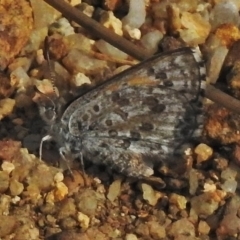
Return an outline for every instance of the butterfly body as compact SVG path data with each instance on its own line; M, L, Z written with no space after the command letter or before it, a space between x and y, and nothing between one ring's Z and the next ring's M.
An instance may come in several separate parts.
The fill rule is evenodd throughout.
M177 148L183 143L199 137L203 118L201 110L201 98L200 93L203 88L204 68L199 65L198 57L189 47L155 56L119 74L100 86L79 97L68 106L61 117L57 117L50 133L60 146L66 155L82 156L96 164L105 164L127 175L138 177L152 175L154 166L169 159L175 153Z

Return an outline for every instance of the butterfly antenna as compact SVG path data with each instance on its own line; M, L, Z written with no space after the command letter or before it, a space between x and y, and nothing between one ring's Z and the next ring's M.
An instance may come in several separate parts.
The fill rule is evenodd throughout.
M58 94L57 93L55 84L56 80L56 74L51 63L49 52L49 40L48 36L47 36L44 41L44 56L47 61L48 67L50 74L50 78L53 89L53 91L57 97Z

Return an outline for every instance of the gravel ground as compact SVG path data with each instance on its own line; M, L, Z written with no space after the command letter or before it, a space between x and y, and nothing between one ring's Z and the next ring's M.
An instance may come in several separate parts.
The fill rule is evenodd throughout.
M43 53L44 39L48 34L52 68L54 68L57 76L55 84L60 97L59 103L65 104L119 72L138 63L132 57L111 46L74 22L70 22L57 11L42 1L30 0L30 2L23 0L16 3L7 0L0 4L1 21L0 58L0 150L0 236L2 240L13 239L17 240L30 239L63 240L67 239L80 240L104 239L148 240L215 240L240 239L240 201L238 181L240 174L239 166L240 158L239 150L240 136L239 115L206 99L204 103L206 119L204 127L202 140L191 149L184 164L180 161L170 167L162 166L150 179L137 179L124 176L103 165L95 165L90 162L84 162L84 169L78 161L71 163L70 172L65 161L61 159L55 142L44 142L42 150L42 160L39 159L40 142L47 131L46 125L40 116L37 105L41 91L48 96L55 93L52 88L51 75ZM239 54L240 48L239 16L240 4L238 0L224 1L207 1L195 0L161 1L155 0L126 2L122 0L106 1L86 1L74 0L69 3L112 31L134 43L139 49L144 48L152 54L164 50L174 49L183 46L195 47L199 45L205 59L207 68L207 83L218 83L221 88L234 97L239 98L240 60ZM176 175L176 169L182 172Z

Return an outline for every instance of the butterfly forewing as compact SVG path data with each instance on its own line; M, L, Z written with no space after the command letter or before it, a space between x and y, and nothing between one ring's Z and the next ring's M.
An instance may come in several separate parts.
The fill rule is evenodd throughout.
M201 71L199 64L190 48L186 48L155 56L148 60L116 76L104 84L98 87L75 100L66 110L62 117L61 122L62 126L67 126L68 138L65 140L66 144L71 143L70 149L74 150L79 149L85 158L100 164L107 164L129 175L136 176L147 176L153 173L152 168L155 163L166 161L176 150L177 146L195 136L194 132L199 122L199 117L196 107L201 86Z

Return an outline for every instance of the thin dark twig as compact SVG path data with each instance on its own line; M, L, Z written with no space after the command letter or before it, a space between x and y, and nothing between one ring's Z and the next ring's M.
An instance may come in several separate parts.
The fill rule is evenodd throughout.
M143 60L149 58L151 55L145 50L135 46L134 44L127 40L110 31L104 27L96 21L90 18L80 11L62 0L43 0L63 14L67 19L72 20L96 35L112 45L133 57L139 60ZM240 101L232 97L217 89L213 85L208 85L205 92L205 96L211 100L219 104L228 109L240 114Z
M225 93L211 85L207 85L207 87L205 91L205 96L214 102L219 104L224 107L230 110L235 112L236 113L240 114L240 101Z
M73 7L67 3L61 0L45 0L47 3L62 13L66 18L74 21L86 29L90 32L103 39L117 48L128 54L133 57L139 60L143 60L146 59L152 55L146 51L143 49L139 49L139 48L129 41L118 35L110 31L96 21L87 16L79 10Z

